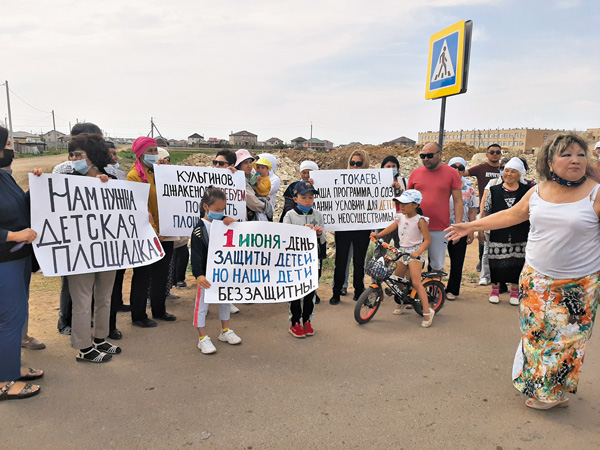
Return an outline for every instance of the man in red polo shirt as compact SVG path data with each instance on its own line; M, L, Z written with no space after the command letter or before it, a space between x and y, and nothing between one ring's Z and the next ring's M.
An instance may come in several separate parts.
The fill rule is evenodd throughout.
M455 218L462 223L463 211L463 204L461 192L462 183L458 171L442 163L442 148L436 143L429 143L424 146L419 155L424 165L417 168L409 175L408 189L417 189L423 196L423 200L420 206L423 211L424 216L429 217L429 228L432 241L428 251L430 269L440 271L444 269L445 257L447 246L447 241L444 230L450 226L449 201L451 195L455 206Z

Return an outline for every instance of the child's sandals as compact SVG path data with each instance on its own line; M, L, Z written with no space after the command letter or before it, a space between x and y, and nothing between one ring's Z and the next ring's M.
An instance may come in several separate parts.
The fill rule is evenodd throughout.
M435 316L435 312L431 307L429 313L423 313L423 316L424 318L421 324L421 327L426 328L430 327L432 325L434 314ZM427 316L430 318L427 320L425 320L425 316Z
M404 310L406 309L406 305L402 305L397 305L393 312L394 315L399 315L403 314Z

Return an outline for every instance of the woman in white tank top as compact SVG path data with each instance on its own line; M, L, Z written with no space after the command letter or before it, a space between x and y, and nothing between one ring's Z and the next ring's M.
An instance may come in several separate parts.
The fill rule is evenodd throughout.
M561 133L550 138L540 149L537 160L537 169L543 182L528 192L518 204L511 208L473 222L454 225L448 228L447 238L456 241L470 232L506 228L530 219L531 225L526 251L526 263L521 274L519 287L521 339L513 366L513 385L527 396L526 406L537 409L569 406L566 392L576 393L587 341L590 337L600 296L600 200L597 170L591 165L590 152L585 141L574 133Z

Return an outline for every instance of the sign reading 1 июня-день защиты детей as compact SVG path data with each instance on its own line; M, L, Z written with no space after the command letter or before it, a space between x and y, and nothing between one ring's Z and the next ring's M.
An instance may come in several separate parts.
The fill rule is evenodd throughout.
M206 277L212 286L206 290L205 302L210 303L263 303L286 302L302 298L314 290L318 288L318 260L316 232L309 227L269 222L235 222L227 226L221 221L213 220L210 229L209 252L207 262Z

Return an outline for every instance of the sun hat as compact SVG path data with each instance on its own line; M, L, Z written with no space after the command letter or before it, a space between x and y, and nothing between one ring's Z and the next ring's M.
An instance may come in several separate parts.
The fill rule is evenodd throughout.
M399 197L396 197L392 200L402 203L415 203L420 204L422 201L422 194L418 190L414 189L408 189L402 193Z
M268 171L272 170L272 166L270 160L264 157L263 158L259 158L254 164L254 169L257 169L257 165L263 165L265 166L270 170Z
M277 159L273 154L267 153L263 153L258 155L259 158L267 158L271 163L271 170L274 171L277 169Z
M240 149L235 152L236 156L236 160L235 167L237 168L238 165L244 161L248 159L252 159L253 160L255 159L250 153L247 149Z

